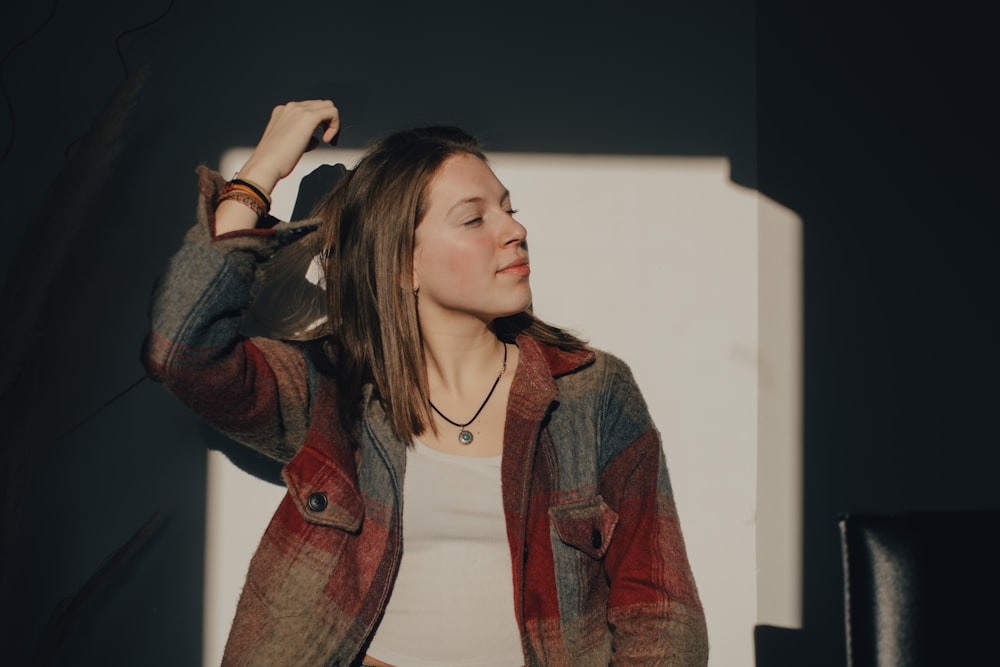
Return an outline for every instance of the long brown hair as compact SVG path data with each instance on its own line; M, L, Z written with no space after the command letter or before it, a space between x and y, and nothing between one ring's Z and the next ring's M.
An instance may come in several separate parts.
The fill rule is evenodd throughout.
M427 127L396 133L373 145L350 173L345 175L314 212L323 221L320 232L305 240L295 252L305 256L319 252L323 260L327 321L321 326L308 328L316 313L315 309L297 308L293 326L284 336L305 340L323 337L326 356L334 364L342 420L348 428L357 421L363 385L372 383L396 435L406 443L433 425L416 300L411 284L415 229L426 213L430 183L442 164L454 154L468 154L487 161L477 140L455 127ZM536 319L530 309L492 322L495 334L510 343L521 333L566 350L579 350L586 344L570 333ZM302 257L294 261L302 268Z

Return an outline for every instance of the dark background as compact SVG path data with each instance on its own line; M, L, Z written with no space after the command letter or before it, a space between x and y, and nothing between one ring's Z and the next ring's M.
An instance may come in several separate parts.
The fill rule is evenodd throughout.
M193 217L195 164L215 164L225 147L254 144L273 105L290 99L333 97L344 114L343 146L357 147L392 129L428 123L462 124L497 151L727 156L735 182L756 188L802 217L804 252L804 628L770 637L759 650L758 665L843 665L843 611L837 518L840 511L999 509L997 416L997 187L997 11L967 1L926 9L915 3L696 2L458 3L217 2L125 0L94 3L8 2L0 12L0 78L6 111L0 107L0 179L3 207L2 395L3 483L2 662L87 665L194 665L200 658L205 447L225 444L144 375L139 361L150 289ZM147 541L109 561L109 556L154 514ZM112 564L95 583L83 584L103 564Z

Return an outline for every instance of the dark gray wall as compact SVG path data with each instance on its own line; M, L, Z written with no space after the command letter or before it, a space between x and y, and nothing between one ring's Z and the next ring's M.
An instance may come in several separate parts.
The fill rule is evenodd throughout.
M998 508L991 472L999 461L989 413L996 400L995 297L996 206L990 201L996 133L984 78L996 49L985 45L988 21L960 4L945 17L894 13L869 2L863 14L776 2L503 3L492 7L458 2L364 8L331 3L117 2L101 6L10 4L0 11L0 75L14 116L0 128L0 146L13 139L0 168L7 238L0 251L9 287L24 276L24 287L4 297L3 347L20 371L2 387L4 459L4 663L22 664L46 627L56 627L65 657L55 665L195 665L199 656L205 446L226 446L157 386L138 380L149 290L192 218L195 164L215 162L226 147L254 143L272 106L288 99L333 96L344 114L343 144L356 147L391 129L430 122L465 125L496 150L729 156L735 181L760 189L804 217L806 325L805 526L805 628L760 657L764 667L803 650L813 665L843 664L837 512L849 509ZM157 509L165 518L151 540L82 600L79 625L45 625L50 615ZM117 38L129 72L145 71L131 110L91 151L81 142L126 80L115 46Z
M842 629L837 514L844 511L1000 510L1000 489L995 480L1000 454L995 426L1000 358L997 353L998 221L997 191L998 107L991 84L998 66L997 11L980 3L960 2L933 9L918 3L801 3L758 1L758 188L803 216L805 317L804 632L798 637L775 637L775 665L843 664Z

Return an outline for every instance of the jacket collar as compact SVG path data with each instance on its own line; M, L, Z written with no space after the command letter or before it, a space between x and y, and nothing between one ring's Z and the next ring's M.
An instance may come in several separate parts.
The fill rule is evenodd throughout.
M516 342L523 354L527 350L537 351L537 358L529 352L529 357L548 368L549 375L555 379L592 363L595 357L593 350L587 349L575 351L566 351L539 341L523 334L517 337ZM543 372L540 367L538 372Z

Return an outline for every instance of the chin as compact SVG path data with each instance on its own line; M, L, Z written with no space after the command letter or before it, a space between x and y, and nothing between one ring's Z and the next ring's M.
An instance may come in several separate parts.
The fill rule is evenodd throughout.
M514 315L530 310L532 302L530 292L525 299L520 300L511 308L510 312L506 313L503 317Z
M530 300L528 303L520 304L513 304L508 308L499 309L489 314L488 319L493 320L500 319L513 316L530 310Z
M531 294L528 290L526 294L520 295L516 298L510 298L495 304L496 308L490 310L493 312L484 312L486 322L519 314L526 311L530 311L531 307Z

